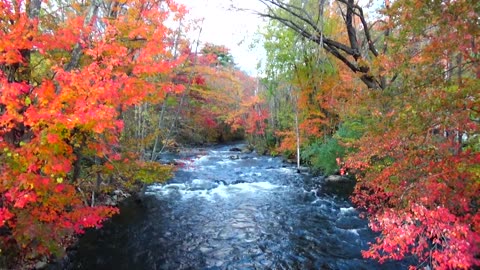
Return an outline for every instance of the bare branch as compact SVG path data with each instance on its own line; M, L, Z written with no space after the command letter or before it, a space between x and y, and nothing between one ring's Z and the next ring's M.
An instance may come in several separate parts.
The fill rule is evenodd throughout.
M360 79L370 88L378 89L382 89L386 87L385 81L382 77L377 78L370 73L370 67L364 64L360 65L359 61L362 57L357 35L358 35L355 25L355 17L358 17L362 25L363 29L362 33L368 45L368 49L376 58L379 54L375 47L375 43L372 39L368 25L363 12L363 9L352 0L337 0L338 3L344 5L339 7L343 15L349 41L348 45L340 42L324 35L323 28L319 27L318 20L314 20L304 7L294 5L282 0L258 0L266 6L267 12L255 12L257 15L277 21L296 32L301 36L306 39L316 43L347 66L351 70L356 73L361 73ZM322 0L319 9L322 10L322 5L324 1ZM324 14L318 14L319 18Z

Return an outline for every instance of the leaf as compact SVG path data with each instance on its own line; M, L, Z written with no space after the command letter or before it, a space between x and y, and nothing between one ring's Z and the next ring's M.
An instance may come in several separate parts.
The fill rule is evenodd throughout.
M30 98L27 96L26 98L25 96L25 101L24 101L26 106L32 105L30 104L32 103Z

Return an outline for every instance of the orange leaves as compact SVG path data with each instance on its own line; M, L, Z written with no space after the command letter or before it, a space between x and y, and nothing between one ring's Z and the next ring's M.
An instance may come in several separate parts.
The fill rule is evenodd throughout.
M35 93L34 96L38 105L38 106L45 107L49 107L53 105L52 103L56 97L55 92L55 87L52 81L48 80L44 80L41 85L35 89Z
M295 133L292 131L278 131L275 136L279 136L282 139L280 145L277 149L278 151L288 153L294 153L296 148L296 140Z
M257 135L261 135L265 134L267 124L267 120L269 115L268 111L262 98L258 95L254 95L246 98L246 99L242 104L243 109L246 113L245 124L245 130L248 134Z
M398 61L398 59L394 59L384 54L380 54L373 60L372 67L372 71L374 74L378 74L380 76L387 76L392 74L402 63L402 61Z
M23 59L22 50L29 50L34 47L42 47L33 39L37 34L37 22L29 19L25 13L17 13L7 8L4 12L6 13L0 23L0 28L6 30L0 31L0 51L2 52L0 55L0 64L7 64L7 65L19 63L24 63L26 59ZM6 0L0 1L5 5Z
M37 43L42 45L40 47L42 53L48 53L54 50L65 50L70 51L77 42L81 42L84 37L81 32L89 32L89 27L84 27L84 17L80 16L72 17L68 16L65 21L59 24L53 21L43 20L42 24L47 27L50 27L51 31L42 33L36 39Z
M30 91L30 87L24 83L15 83L17 82L9 83L6 78L4 74L0 70L0 104L4 104L3 112L0 116L0 126L5 126L10 128L12 123L16 121L22 121L23 119L22 115L19 112L25 104L26 97L25 95Z
M327 120L324 119L324 117L318 117L320 118L306 119L299 125L300 129L304 132L306 136L313 136L320 137L322 134L322 126L328 124Z
M184 91L178 99L183 100L188 100L188 107L178 110L184 112L184 119L189 123L184 126L190 126L196 131L196 137L205 140L229 139L234 136L240 136L244 130L248 133L261 133L264 128L263 118L267 115L263 101L254 95L255 83L254 79L233 66L233 58L226 47L210 44L206 44L201 54L193 54L186 49L185 53L190 54L184 67L173 78L173 82L186 85ZM167 85L168 92L173 93L180 91L170 90ZM171 101L176 100L169 95ZM218 58L215 53L220 54Z
M166 84L162 86L162 91L166 93L177 94L181 94L184 90L185 92L185 86L180 84L181 85L170 84Z
M111 156L115 162L112 148L117 147L124 125L121 115L129 106L145 101L157 102L163 99L166 93L180 94L185 88L169 82L174 68L180 64L184 57L173 59L171 51L171 33L165 22L175 16L181 16L185 10L171 1L144 1L128 0L123 2L128 8L116 10L110 14L99 12L88 24L85 17L92 3L70 2L68 7L60 8L42 4L39 18L28 18L26 2L0 0L0 114L0 175L0 226L8 226L8 236L20 252L17 257L50 255L53 251L63 250L64 239L74 232L81 232L87 227L98 227L104 219L118 212L115 208L105 207L86 207L76 188L78 176L73 167L83 167L82 158L86 156L101 160ZM66 64L73 61L76 56L80 58L72 69L65 70Z

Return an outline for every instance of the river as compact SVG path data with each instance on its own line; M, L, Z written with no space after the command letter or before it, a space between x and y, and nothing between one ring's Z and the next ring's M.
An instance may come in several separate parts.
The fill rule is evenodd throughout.
M368 242L374 241L375 236L347 199L330 194L317 194L311 175L297 173L294 167L286 164L279 158L229 151L232 145L227 145L201 149L193 149L174 156L183 166L175 173L175 177L165 184L149 186L146 197L140 204L130 200L121 207L121 214L116 216L101 229L88 231L81 239L69 262L62 267L69 269L264 269L407 269L408 265L403 262L391 262L383 264L361 258L361 250L368 248Z

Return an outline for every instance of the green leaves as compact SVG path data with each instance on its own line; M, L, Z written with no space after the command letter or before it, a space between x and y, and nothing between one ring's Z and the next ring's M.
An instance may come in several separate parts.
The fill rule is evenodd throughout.
M480 161L479 142L480 75L478 67L478 46L480 33L478 4L473 0L451 1L388 1L376 21L368 21L368 17L361 14L363 10L352 1L335 1L336 10L326 10L322 25L315 24L319 1L261 1L271 8L266 16L274 19L264 33L268 62L266 66L268 97L272 105L273 118L272 122L280 141L280 150L291 152L295 143L292 116L299 112L303 159L315 169L329 174L338 170L337 164L345 161L343 169L354 174L359 181L352 200L369 215L372 228L383 234L363 256L384 261L413 255L423 263L419 266L440 269L467 269L480 265L480 219L478 195L480 191L478 165ZM314 26L323 27L323 36ZM346 66L356 73L347 72ZM360 78L364 86L357 83ZM330 52L334 57L326 57Z
M326 175L330 175L338 172L340 168L336 158L342 159L346 153L346 149L338 143L336 139L331 138L325 141L321 140L314 141L315 142L304 147L302 154L302 159L307 160L314 170L319 171Z

